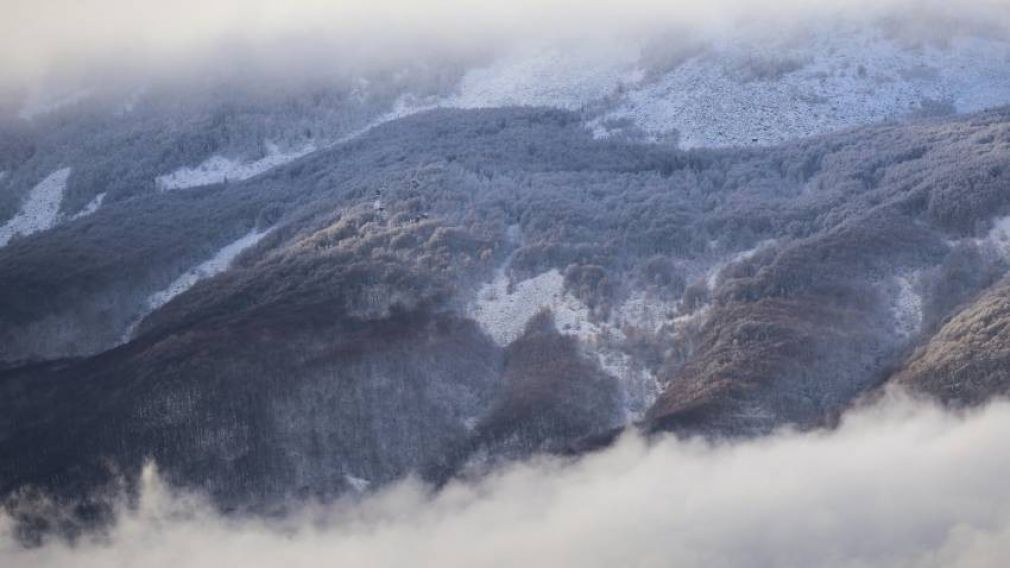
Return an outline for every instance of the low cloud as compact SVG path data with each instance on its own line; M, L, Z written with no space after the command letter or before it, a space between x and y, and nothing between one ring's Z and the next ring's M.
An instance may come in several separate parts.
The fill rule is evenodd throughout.
M120 520L108 534L71 545L54 541L35 549L22 549L12 540L10 520L4 520L0 545L0 564L7 567L216 566L495 566L916 567L994 567L1010 558L1010 451L1010 404L1002 401L967 415L956 415L894 396L878 405L852 414L834 432L784 433L748 442L711 444L668 437L650 442L628 435L610 449L573 461L542 460L509 468L477 483L454 483L435 495L418 483L406 482L355 503L310 507L280 522L222 517L195 495L173 492L148 470L139 506L120 511Z
M592 41L604 36L640 37L670 29L688 30L693 37L712 37L733 32L741 22L780 34L784 26L849 19L905 20L945 31L967 24L1005 30L1010 19L1010 9L1003 0L968 0L955 3L937 0L774 0L758 3L747 0L514 0L505 1L461 0L175 0L171 2L137 2L133 0L7 0L0 15L0 83L26 85L44 82L72 82L102 74L104 81L115 75L204 66L244 65L324 67L338 61L363 63L424 53L469 53L538 39Z

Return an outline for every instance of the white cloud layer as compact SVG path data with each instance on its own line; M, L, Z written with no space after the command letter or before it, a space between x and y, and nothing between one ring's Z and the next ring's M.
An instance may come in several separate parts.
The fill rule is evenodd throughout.
M1010 404L1001 401L968 416L957 416L898 397L851 415L834 432L786 433L743 443L714 445L666 438L649 444L629 435L612 448L571 463L544 461L515 467L475 484L453 484L432 498L419 484L406 483L357 503L309 509L282 523L220 517L195 497L171 492L149 472L139 507L124 513L116 528L102 540L70 546L53 542L34 550L21 550L6 536L0 538L0 565L7 567L204 567L399 566L480 567L484 566L831 567L987 568L1001 566L1010 555L1010 450Z
M470 50L537 38L592 40L602 34L639 36L670 27L686 28L696 35L720 33L740 22L763 22L777 32L783 24L830 18L903 18L926 22L940 19L948 31L952 21L1006 29L1010 8L1004 0L780 0L498 0L175 0L168 2L149 0L4 0L0 12L0 81L24 83L60 76L93 74L102 66L139 71L182 65L210 57L214 62L223 52L238 59L247 58L284 67L291 59L311 53L321 61L374 58L393 53L415 54L419 48Z

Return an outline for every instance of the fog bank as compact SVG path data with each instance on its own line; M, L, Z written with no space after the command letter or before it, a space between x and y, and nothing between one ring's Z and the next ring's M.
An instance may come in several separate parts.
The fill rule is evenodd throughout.
M358 502L309 508L282 523L220 517L196 496L171 492L151 469L146 473L139 507L120 511L121 519L108 536L70 546L53 540L39 549L23 550L12 541L10 519L3 519L0 564L8 567L171 566L433 566L701 566L990 567L1010 556L1010 450L1010 404L1001 401L968 416L958 416L894 395L879 405L850 415L835 432L781 433L745 443L715 445L667 438L649 443L630 435L610 449L570 463L548 460L520 465L474 484L453 484L434 497L418 483L408 482Z
M177 0L173 2L136 2L128 0L6 0L0 20L0 86L76 81L83 77L120 75L190 67L241 64L281 70L292 65L323 66L354 61L359 64L431 53L460 52L467 53L530 41L594 41L603 35L639 38L672 29L705 38L736 32L739 24L780 35L784 26L830 25L840 20L900 22L911 29L948 33L971 27L1004 33L1010 21L1010 7L1000 0L971 0L955 3L932 0L776 0L757 3L746 0L513 0L505 3L470 0L293 0L281 3L268 0Z

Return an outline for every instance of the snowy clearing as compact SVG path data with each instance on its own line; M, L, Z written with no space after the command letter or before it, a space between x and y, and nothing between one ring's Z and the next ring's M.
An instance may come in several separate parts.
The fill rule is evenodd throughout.
M152 295L147 302L151 311L158 309L175 297L189 289L202 279L211 277L227 270L238 255L258 242L270 232L270 230L262 231L253 230L244 236L219 250L212 258L189 270L174 281L168 288Z
M589 321L589 310L584 304L564 291L564 278L558 270L554 269L540 275L515 284L509 294L509 279L504 270L499 271L494 280L483 287L478 293L478 300L471 306L470 315L500 346L506 346L522 335L527 324L536 314L545 309L550 309L553 313L556 325L562 333L574 335L583 340L589 340L601 332L600 328Z
M31 190L23 203L19 212L12 218L0 227L0 247L6 246L15 236L26 236L49 229L56 225L59 219L60 208L67 181L71 172L71 168L64 168L54 172L39 183Z
M246 180L266 172L271 169L291 162L316 150L316 146L310 143L296 150L283 151L275 144L266 142L267 155L259 160L244 162L219 156L212 156L199 165L192 168L185 167L168 174L160 176L156 179L157 186L163 190L170 190L190 188L232 181Z
M201 280L211 277L226 271L240 254L257 243L272 231L271 228L263 231L252 230L244 236L220 249L213 257L187 271L170 284L167 288L151 295L146 302L145 310L137 317L127 330L122 339L124 343L132 339L137 327L146 316L163 306L177 296L190 289Z

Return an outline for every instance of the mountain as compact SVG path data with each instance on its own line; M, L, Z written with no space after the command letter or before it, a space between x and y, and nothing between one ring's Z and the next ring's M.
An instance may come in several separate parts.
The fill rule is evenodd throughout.
M998 39L963 38L949 46L911 45L875 32L748 52L732 41L670 55L650 46L589 67L570 57L535 50L455 73L379 76L311 92L283 91L246 98L219 92L189 99L148 91L125 110L102 96L75 98L67 106L8 118L0 128L0 481L0 496L30 531L40 521L18 505L35 491L86 502L70 516L83 522L103 514L102 492L154 460L171 483L205 490L226 510L271 510L295 499L327 499L377 488L415 473L437 484L540 452L576 453L600 446L624 429L719 437L755 436L782 426L827 427L856 402L897 384L953 404L978 404L1007 393L1004 328L1010 248L1010 118L1007 67L979 54L1010 53Z

